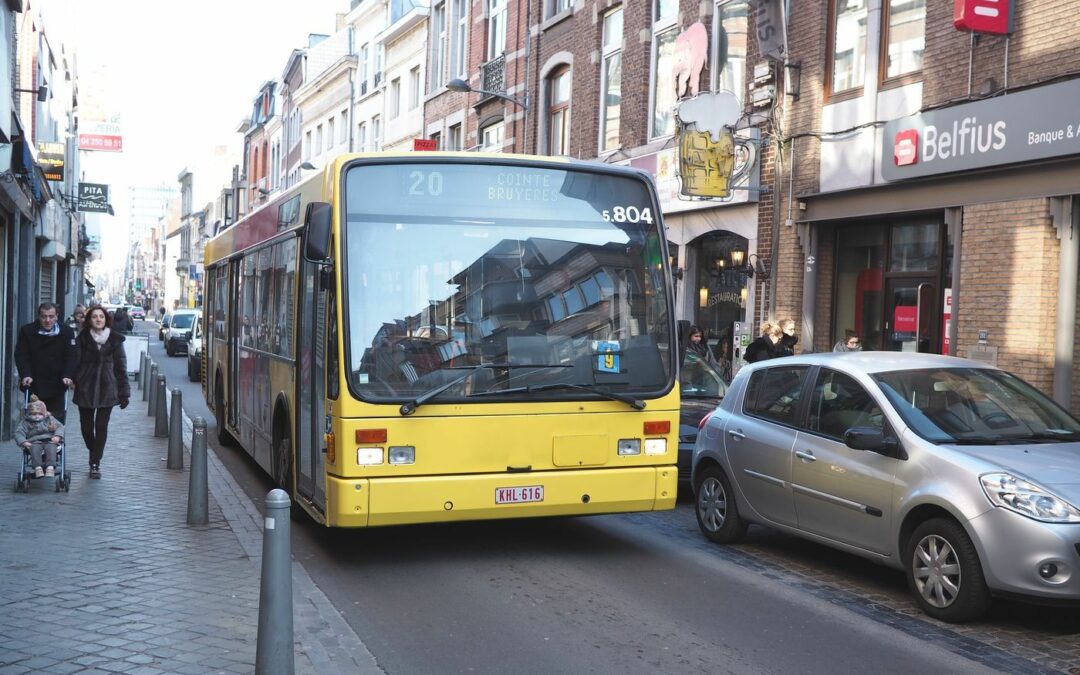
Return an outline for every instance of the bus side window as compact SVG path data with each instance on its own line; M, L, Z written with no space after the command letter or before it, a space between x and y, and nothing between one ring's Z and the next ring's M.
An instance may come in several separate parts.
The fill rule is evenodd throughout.
M332 400L337 400L339 395L339 373L337 316L336 295L336 286L332 282L326 294L328 330L327 336L327 397Z

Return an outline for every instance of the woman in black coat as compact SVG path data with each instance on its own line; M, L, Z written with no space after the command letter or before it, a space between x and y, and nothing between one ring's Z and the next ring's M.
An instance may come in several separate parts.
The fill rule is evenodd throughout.
M89 451L90 478L101 479L100 464L107 438L108 425L113 406L119 405L123 409L128 405L130 397L130 384L127 374L126 357L124 345L125 338L111 328L111 318L102 306L96 305L87 312L84 327L76 339L79 361L75 384L74 403L79 407L82 436Z
M748 363L753 363L780 357L784 355L781 350L780 342L783 332L778 324L763 323L761 327L761 335L749 344L743 356Z

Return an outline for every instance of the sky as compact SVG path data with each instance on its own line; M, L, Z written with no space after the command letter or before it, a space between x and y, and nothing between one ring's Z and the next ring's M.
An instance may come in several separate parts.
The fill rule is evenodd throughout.
M242 137L236 130L249 111L262 83L279 78L292 50L306 46L308 33L333 33L336 13L348 12L350 0L46 0L30 0L31 12L41 12L45 31L55 52L61 43L76 57L81 99L95 101L122 117L123 153L83 152L82 165L87 182L108 183L116 217L101 216L103 262L112 267L123 264L127 248L128 188L132 186L177 185L176 178L185 168L193 173L196 209L218 194L227 176L207 176L214 146L229 145L235 150L235 163L241 163Z

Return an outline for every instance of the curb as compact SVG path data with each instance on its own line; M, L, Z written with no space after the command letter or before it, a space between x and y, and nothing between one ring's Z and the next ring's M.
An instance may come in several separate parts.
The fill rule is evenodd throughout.
M294 560L292 564L294 595L294 614L295 638L319 675L338 675L345 672L367 675L382 675L384 671L361 639L308 574L302 564ZM214 448L207 443L207 464L209 491L257 572L261 569L263 515L235 481L218 457ZM190 457L192 422L187 412L183 410L184 444L186 454ZM171 400L167 398L167 410L171 405ZM190 470L190 460L184 470Z

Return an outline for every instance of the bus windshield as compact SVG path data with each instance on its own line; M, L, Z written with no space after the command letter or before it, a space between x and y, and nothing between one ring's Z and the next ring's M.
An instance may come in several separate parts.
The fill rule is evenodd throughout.
M506 398L589 398L588 389L622 394L659 395L669 390L673 378L668 275L659 219L648 182L631 174L607 173L569 165L565 168L510 163L443 161L353 165L345 177L345 223L342 234L347 373L351 391L359 398L375 402L405 401L438 389L439 401L493 402L506 390Z

